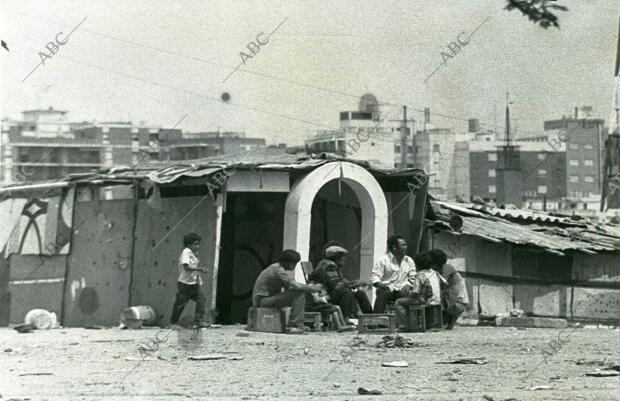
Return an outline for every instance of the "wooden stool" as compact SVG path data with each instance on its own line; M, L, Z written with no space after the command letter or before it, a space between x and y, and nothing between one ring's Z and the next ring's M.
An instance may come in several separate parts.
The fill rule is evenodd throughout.
M319 312L305 312L304 315L304 325L311 325L312 329L312 331L320 331L322 326L321 313Z
M426 329L443 329L443 325L442 306L440 305L425 305L425 313Z
M362 333L367 332L388 332L392 333L396 331L396 316L393 314L361 314L358 318L358 332ZM373 326L377 326L377 328L370 328L367 326Z
M250 331L265 332L284 333L286 330L290 311L290 307L279 309L280 308L249 307L248 314L247 325L246 330Z
M415 305L409 305L407 308L407 332L426 332L426 319L425 306Z

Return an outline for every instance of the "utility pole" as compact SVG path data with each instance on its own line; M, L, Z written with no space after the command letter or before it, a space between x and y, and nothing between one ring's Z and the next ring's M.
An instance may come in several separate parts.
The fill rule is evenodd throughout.
M408 153L407 148L407 139L409 135L409 129L407 124L410 120L413 124L416 121L412 119L407 121L407 107L405 104L403 107L403 120L389 120L395 122L401 122L400 133L400 169L403 170L407 168L407 157Z

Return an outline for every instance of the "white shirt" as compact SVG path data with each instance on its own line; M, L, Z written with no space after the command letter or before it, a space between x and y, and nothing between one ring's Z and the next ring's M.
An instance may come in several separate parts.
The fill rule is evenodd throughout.
M190 285L198 284L202 284L202 281L198 271L187 271L183 265L186 264L192 268L197 268L199 264L199 259L195 255L188 247L184 248L179 257L178 265L179 275L178 282Z
M412 258L406 255L403 258L399 265L396 258L391 252L389 252L380 258L374 265L371 275L371 283L373 284L379 282L387 284L390 290L397 291L407 284L407 280L415 276L416 272L415 264Z

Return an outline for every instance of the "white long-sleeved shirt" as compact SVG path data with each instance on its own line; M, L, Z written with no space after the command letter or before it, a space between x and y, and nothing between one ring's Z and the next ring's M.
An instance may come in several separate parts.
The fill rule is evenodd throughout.
M387 284L391 291L397 291L407 284L408 279L414 277L416 273L416 267L412 258L406 255L403 258L399 265L396 258L390 251L375 263L371 275L371 283L373 284L379 282Z

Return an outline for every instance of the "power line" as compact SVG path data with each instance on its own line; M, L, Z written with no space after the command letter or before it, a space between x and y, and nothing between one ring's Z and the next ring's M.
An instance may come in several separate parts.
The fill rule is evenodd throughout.
M186 55L182 53L165 49L118 37L86 29L81 29L81 31L97 36L151 50L157 52L209 64L227 69L235 69L237 66L216 62L198 57ZM326 92L357 99L361 98L358 94L353 94L342 91L309 84L272 75L256 71L240 68L236 71L239 71L277 81ZM51 19L33 15L14 10L7 9L7 11L33 18L51 22L63 26L70 26L70 25ZM443 118L467 122L470 119L434 112L431 115ZM479 120L480 125L498 128L500 130L505 130L504 126L497 125L483 122ZM379 104L400 107L402 105L392 102L379 102ZM424 109L418 109L410 105L406 106L413 110L424 114ZM539 132L529 131L520 131L526 133L534 133L539 134Z

